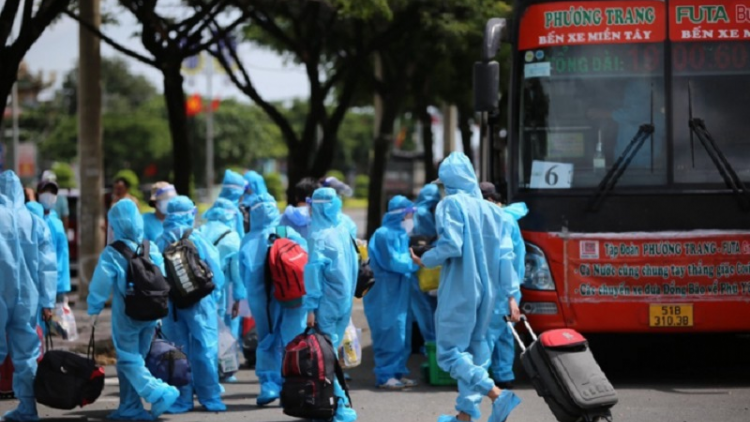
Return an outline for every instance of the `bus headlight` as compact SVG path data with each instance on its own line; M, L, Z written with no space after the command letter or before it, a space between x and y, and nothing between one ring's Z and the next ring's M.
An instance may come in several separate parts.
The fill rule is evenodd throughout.
M551 274L547 260L542 250L535 245L526 242L525 275L522 287L533 290L555 290L555 285L553 280Z

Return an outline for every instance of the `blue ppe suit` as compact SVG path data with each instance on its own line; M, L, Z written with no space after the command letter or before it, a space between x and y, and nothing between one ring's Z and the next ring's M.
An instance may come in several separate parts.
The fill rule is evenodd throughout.
M143 220L144 232L144 238L150 241L154 242L162 235L163 231L163 221L158 219L155 212L147 212L142 215Z
M111 420L152 420L168 409L176 400L179 393L177 389L154 377L145 366L145 358L149 351L156 327L156 321L135 321L125 314L125 299L128 281L128 260L111 246L104 249L100 256L90 284L88 299L88 315L98 315L103 310L108 299L112 294L112 335L117 354L117 371L119 382L120 403L118 409L107 417ZM115 241L122 241L134 252L142 242L151 242L143 237L143 221L134 202L126 198L115 203L108 213L108 221L113 230ZM163 270L163 257L153 242L150 246L150 259ZM141 398L152 404L152 413L147 413L144 409Z
M180 388L180 397L168 413L183 413L193 409L193 392L197 395L199 401L208 411L222 411L227 410L220 397L223 391L218 379L218 363L217 359L218 341L218 329L217 306L213 295L208 295L192 306L184 309L177 309L170 301L170 317L163 319L164 334L187 354L191 366L193 379L192 385ZM171 244L179 240L186 231L193 228L196 209L192 201L184 196L177 196L168 203L168 214L164 223L164 233L157 241L157 245L162 252ZM190 234L189 238L195 245L201 259L205 261L213 273L216 289L222 290L224 285L224 276L218 250L204 239L202 235L195 231ZM176 318L171 317L176 312Z
M493 377L497 382L510 382L514 380L513 365L515 354L515 339L510 329L504 321L504 317L510 314L507 296L503 297L498 296L494 314L489 332L490 343L493 347L491 369ZM516 203L503 208L504 229L511 238L513 246L513 281L509 295L514 297L519 306L521 299L520 286L523 280L525 272L525 244L518 221L529 213L525 203Z
M422 188L417 199L416 206L416 211L414 215L414 228L412 234L416 236L427 236L431 238L437 238L437 232L435 218L435 209L440 200L440 193L436 184L428 184ZM418 279L415 278L412 287L412 294L410 308L414 319L417 323L424 339L427 342L435 342L435 326L434 317L437 304L437 299L422 291L419 287Z
M268 193L250 195L246 200L250 207L251 230L243 239L240 255L240 273L246 289L250 308L255 321L258 338L258 346L256 352L256 373L261 384L261 391L257 401L258 405L263 406L277 399L283 382L281 375L282 358L285 346L305 329L306 315L304 308L284 308L276 300L271 292L271 300L269 304L265 278L266 258L269 247L269 236L275 232L280 220L277 204L274 198ZM291 228L287 227L287 237L307 250L307 241Z
M346 230L353 239L356 239L358 235L358 228L351 217L346 214L342 213L341 216L341 223Z
M44 218L50 230L51 236L55 251L57 266L57 293L58 295L67 293L71 291L71 286L69 262L69 249L68 238L62 222L58 215L53 211L48 211Z
M54 309L57 278L55 255L48 226L43 219L32 213L25 207L23 189L19 179L11 170L0 173L0 290L0 363L10 354L14 366L13 391L20 402L17 408L5 415L6 420L38 420L33 388L40 348L40 342L36 330L39 308Z
M401 224L407 212L414 205L406 198L398 194L390 200L387 213L383 217L382 226L376 230L368 244L368 251L371 267L374 274L375 283L363 300L365 313L372 335L376 380L378 386L384 384L391 378L400 379L409 373L406 365L410 351L410 329L411 321L409 317L412 286L415 282L413 275L419 268L413 263L409 250L409 236Z
M342 224L341 201L333 188L319 188L314 193L312 199L312 219L310 235L308 239L309 259L305 269L305 277L306 295L303 308L315 314L316 323L319 330L330 336L336 351L340 346L351 315L354 289L358 272L358 256L352 241L351 232ZM351 409L338 380L334 380L334 391L340 402L334 421L356 421L356 412Z
M236 335L239 331L239 317L232 318L231 313L233 302L246 299L245 287L240 277L239 266L239 253L241 242L241 238L235 230L235 217L238 213L236 205L227 199L218 198L210 209L203 215L208 221L197 230L204 238L208 242L216 247L218 251L225 279L224 289L215 291L214 297L217 301L217 309L219 317L223 319L226 326L230 328L231 332Z
M294 207L294 206L288 205L281 217L279 225L292 228L304 238L307 239L309 235L309 229L311 221L310 207L306 205Z
M439 204L436 211L438 239L434 248L423 255L422 262L428 269L442 265L436 315L436 337L438 365L458 381L459 393L455 409L477 419L481 416L479 406L482 399L495 386L488 374L491 356L487 335L497 296L506 296L512 282L512 246L510 238L503 235L502 209L483 200L472 164L464 154L455 152L444 160L439 169L440 180L444 183L447 195ZM511 265L501 265L504 261Z
M239 209L240 201L244 193L247 183L241 174L226 169L222 184L222 188L220 192L219 197L230 201L235 207L237 211L234 217L234 228L240 237L244 236L243 218ZM205 214L203 218L208 218Z
M245 194L247 194L245 198L245 202L249 201L249 196L253 194L259 195L264 193L268 193L268 190L265 181L262 176L258 173L252 170L245 173L243 177L246 182Z

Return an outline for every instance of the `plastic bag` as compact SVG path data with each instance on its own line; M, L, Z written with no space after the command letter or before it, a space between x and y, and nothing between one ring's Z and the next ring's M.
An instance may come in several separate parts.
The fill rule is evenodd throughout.
M420 290L424 292L429 292L437 289L439 285L441 267L438 267L430 269L426 268L422 268L417 272L417 276L419 283Z
M361 364L362 356L361 343L360 339L361 335L361 329L356 329L350 317L350 320L344 334L342 344L339 351L339 361L342 368L347 369L353 368L358 366Z
M68 304L67 297L63 303L57 303L53 311L53 315L50 324L51 334L59 336L66 341L76 341L78 338L77 326L74 314Z
M224 378L232 376L239 370L240 366L239 354L240 350L238 341L233 335L230 329L220 319L219 324L219 374L220 378Z

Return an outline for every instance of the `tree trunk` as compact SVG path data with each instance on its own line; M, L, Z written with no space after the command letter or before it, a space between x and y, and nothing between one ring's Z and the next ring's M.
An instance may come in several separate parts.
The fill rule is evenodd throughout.
M465 155L469 158L472 163L474 163L474 157L471 144L472 134L470 117L472 116L470 109L463 107L459 109L459 115L458 128L461 135L463 148Z
M100 39L80 25L79 30L79 52L78 119L80 170L81 185L79 227L80 237L79 254L79 299L85 302L88 292L88 287L104 245L104 214L102 193L103 189L103 163L102 140L101 109L102 90L101 85L101 73ZM81 19L97 27L100 25L100 0L80 2Z
M178 194L192 196L191 187L191 181L193 174L192 151L188 131L185 98L183 87L183 78L180 72L181 61L178 56L175 60L165 62L162 70L164 77L164 93L168 114L170 131L172 139L174 179L174 185Z
M383 113L373 147L373 160L370 172L369 195L367 222L367 238L369 239L377 228L380 227L384 204L383 190L384 178L389 150L393 140L393 130L400 103L399 99L386 97L383 106Z
M437 169L434 160L433 142L434 143L432 128L432 117L428 111L426 106L420 106L417 111L417 115L420 121L421 125L424 154L425 177L427 182L430 182L437 179Z
M286 193L288 205L297 205L294 201L294 186L305 177L311 176L308 172L309 150L305 147L307 144L294 141L294 147L288 148L288 157L287 172L288 184Z
M2 109L0 113L0 122L3 121L5 105L8 104L8 100L17 77L18 68L20 63L20 59L11 56L11 52L8 47L5 52L0 53L0 105L2 105ZM0 134L0 138L4 135Z

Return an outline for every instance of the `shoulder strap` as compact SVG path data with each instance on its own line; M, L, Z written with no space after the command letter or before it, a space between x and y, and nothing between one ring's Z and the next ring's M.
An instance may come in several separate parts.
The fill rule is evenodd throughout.
M354 237L350 237L352 241L356 253L361 259L361 255L360 252L359 247L355 238Z
M150 242L148 239L144 239L144 240L140 246L142 250L142 254L145 258L150 260Z
M353 406L349 391L348 385L346 381L343 369L340 364L338 357L335 354L336 358L334 362L335 374L338 380L340 385L344 391L347 398L350 406Z
M216 246L228 235L233 231L230 229L229 229L221 235L214 241L213 245Z
M111 246L128 260L130 260L134 257L135 253L129 248L125 242L121 241L115 241L109 246Z
M192 234L193 230L191 227L190 229L186 230L183 234L181 238L181 240L187 240L191 234Z

